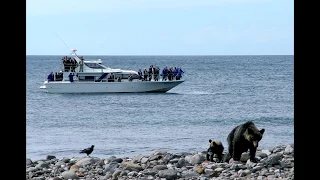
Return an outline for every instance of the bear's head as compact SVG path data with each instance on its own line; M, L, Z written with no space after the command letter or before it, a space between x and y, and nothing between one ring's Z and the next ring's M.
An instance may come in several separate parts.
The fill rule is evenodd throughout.
M210 147L211 148L213 148L217 146L221 146L223 144L218 140L213 140L209 139Z
M258 147L258 144L261 139L262 139L263 135L263 134L265 131L265 129L260 129L262 130L257 129L253 124L253 126L249 126L245 132L244 136L246 140L247 140L252 143L254 147Z

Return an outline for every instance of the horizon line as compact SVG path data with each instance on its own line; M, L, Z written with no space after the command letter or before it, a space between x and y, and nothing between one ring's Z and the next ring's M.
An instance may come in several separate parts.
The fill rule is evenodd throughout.
M187 55L93 55L88 54L86 55L78 55L81 56L292 56L295 54L263 54L247 55L209 55L211 54L203 55L191 55L193 54ZM43 55L35 54L26 54L26 56L70 56L70 54L66 55L55 55L41 54Z

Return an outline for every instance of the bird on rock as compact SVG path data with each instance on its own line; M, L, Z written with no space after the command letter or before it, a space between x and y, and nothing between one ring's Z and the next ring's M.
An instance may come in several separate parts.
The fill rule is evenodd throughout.
M90 147L79 151L79 153L86 153L88 157L90 154L91 154L94 148L94 145L93 145Z

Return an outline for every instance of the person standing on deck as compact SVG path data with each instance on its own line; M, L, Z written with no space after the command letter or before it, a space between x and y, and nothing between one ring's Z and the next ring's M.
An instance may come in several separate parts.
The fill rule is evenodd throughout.
M73 82L73 75L74 77L73 73L70 73L69 76L69 81L72 82Z
M47 78L48 83L50 82L48 81L53 81L53 72L50 72L50 73Z

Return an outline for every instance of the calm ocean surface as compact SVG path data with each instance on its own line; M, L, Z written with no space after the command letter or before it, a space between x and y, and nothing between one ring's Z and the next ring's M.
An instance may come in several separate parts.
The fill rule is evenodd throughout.
M270 148L278 145L294 143L294 94L293 89L294 77L294 55L282 56L87 56L83 56L88 59L94 59L101 58L104 64L110 67L135 70L146 68L152 65L158 65L161 69L165 66L180 66L185 72L184 77L186 81L166 93L150 93L80 94L49 94L39 89L48 73L52 71L59 71L61 56L26 56L27 73L26 106L26 157L35 160L42 159L49 155L53 155L57 158L87 156L78 152L79 150L94 145L93 157L106 158L113 155L117 157L132 157L139 154L149 154L156 149L164 149L171 153L180 152L193 152L206 150L209 144L208 140L213 138L221 140L227 152L227 135L235 126L248 120L252 120L258 128L265 128L265 135L258 145L262 148Z

